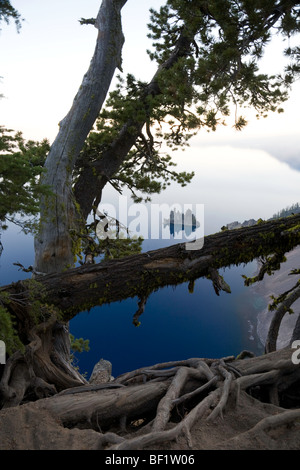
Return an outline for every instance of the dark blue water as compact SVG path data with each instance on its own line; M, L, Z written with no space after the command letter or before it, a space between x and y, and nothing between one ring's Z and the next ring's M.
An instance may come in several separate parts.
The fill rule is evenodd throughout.
M137 298L93 308L88 312L82 312L73 319L70 324L71 333L77 338L82 337L90 341L90 351L76 354L76 361L81 373L85 373L89 376L95 363L102 358L112 361L114 376L130 370L160 362L185 359L191 357L220 357L239 353L242 349L250 349L257 354L262 353L262 347L255 333L255 324L257 312L257 299L249 288L244 287L241 274L252 275L256 268L256 263L251 263L246 266L228 268L221 273L231 288L232 294L222 292L217 297L210 281L206 279L198 279L195 283L193 294L189 293L187 283L173 287L167 287L154 292L148 299L145 310L140 318L141 326L135 327L132 322L133 316L137 309ZM23 235L18 228L13 227L3 233L1 238L4 248L0 261L0 286L30 276L24 273L12 264L20 261L25 267L33 263L33 237ZM174 243L174 240L145 240L143 251Z
M229 355L236 355L244 349L250 349L256 354L261 354L263 349L256 333L257 299L249 288L244 286L241 274L252 275L256 269L256 263L251 263L246 266L227 268L221 273L231 288L231 294L222 292L217 296L210 281L204 278L198 279L195 283L193 294L188 291L188 282L174 287L165 287L151 294L146 304L145 311L138 320L142 323L136 328L131 321L138 307L138 297L91 309L78 315L71 321L71 332L76 337L82 337L90 340L90 351L76 355L81 373L86 372L89 377L94 364L101 358L111 361L113 366L113 375L116 376L127 371L161 362L186 359L190 357L221 357ZM155 241L147 240L144 244L144 250L155 249L173 242L165 240Z

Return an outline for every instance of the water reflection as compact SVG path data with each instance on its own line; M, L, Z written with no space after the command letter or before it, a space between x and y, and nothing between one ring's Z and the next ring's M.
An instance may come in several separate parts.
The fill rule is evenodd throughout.
M171 210L169 219L164 219L163 224L164 228L169 227L171 237L176 238L186 237L188 240L192 234L196 229L200 227L200 221L197 220L191 209L187 209L185 213L178 211L175 206L174 210Z

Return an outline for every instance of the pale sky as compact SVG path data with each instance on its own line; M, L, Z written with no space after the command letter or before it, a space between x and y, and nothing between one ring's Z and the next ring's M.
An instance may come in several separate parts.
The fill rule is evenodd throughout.
M88 18L96 16L102 0L53 0L49 1L33 0L13 0L11 4L26 18L18 35L14 23L7 26L3 23L0 35L0 92L6 96L0 103L0 122L4 125L24 132L25 137L39 139L46 137L53 141L58 129L57 124L67 113L91 60L96 42L97 32L93 26L81 26L78 21L81 17ZM162 4L162 0L151 0L151 2L140 0L128 0L122 11L125 44L123 50L123 65L124 71L138 74L138 78L148 80L155 71L155 65L151 63L145 50L150 47L151 42L147 37L146 25L149 20L149 6L158 7Z
M18 35L14 24L2 25L0 36L0 92L6 96L0 102L0 125L22 131L27 139L41 139L45 137L52 141L57 134L58 124L68 112L92 57L96 41L97 31L93 26L81 26L78 21L82 17L96 17L101 0L12 0L13 5L25 19L21 30ZM248 199L252 194L258 210L268 172L267 166L274 162L275 156L283 167L274 166L274 171L272 188L265 200L267 215L299 200L300 172L295 172L292 168L300 169L299 108L300 86L297 82L289 101L284 104L285 114L272 114L266 119L256 120L253 113L249 115L249 124L241 133L232 129L233 117L227 127L218 129L215 133L200 132L191 142L191 148L185 152L184 161L177 155L178 162L183 161L183 170L187 165L197 173L195 180L207 191L198 193L198 202L205 203L210 193L216 207L226 200L213 190L216 183L216 173L221 171L220 178L229 177L231 186L227 186L227 207L232 206L232 218L240 206L245 210L242 194ZM149 20L149 7L159 8L164 2L160 0L129 0L122 11L125 42L123 49L123 72L135 74L138 79L149 81L157 68L149 60L146 50L152 43L147 37L146 25ZM275 72L280 70L281 61L278 51L278 43L272 42L269 55L264 59L264 70ZM238 178L250 177L249 166L256 169L255 183L244 193L237 182ZM200 186L196 183L188 189L183 189L183 194L190 194ZM197 158L208 154L206 162L210 161L208 169L203 158ZM245 149L245 158L236 158ZM249 219L255 210L249 206ZM207 180L211 177L215 184L209 185ZM235 193L228 190L235 185ZM278 189L279 180L281 195ZM250 151L254 152L250 159ZM263 160L263 168L259 165Z
M25 137L39 139L46 137L53 141L58 129L58 122L65 116L69 109L93 54L96 38L96 29L92 26L81 26L78 21L82 17L95 17L102 0L53 0L49 1L31 0L13 0L12 4L25 19L21 31L18 35L12 22L8 27L3 23L0 35L0 92L6 96L0 103L0 120L1 124L24 132ZM155 71L155 64L151 63L145 51L152 43L146 36L147 32L146 25L149 20L149 7L157 8L165 2L161 0L129 0L122 10L123 28L126 40L123 50L123 70L135 74L139 79L149 80ZM298 135L298 101L300 90L298 83L290 100L285 106L286 112L281 116L272 115L268 119L257 122L253 116L247 129L242 133L233 132L230 128L221 129L213 135L213 142L217 139L245 139L253 136ZM279 59L278 54L274 55L270 54L265 67L276 70ZM201 131L199 138L204 141L212 139ZM278 49L275 43L272 50L276 53Z

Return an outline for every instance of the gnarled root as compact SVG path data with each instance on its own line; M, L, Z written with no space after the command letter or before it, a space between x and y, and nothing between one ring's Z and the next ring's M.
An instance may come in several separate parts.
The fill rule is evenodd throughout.
M226 358L218 361L189 359L186 365L175 365L176 371L167 392L158 405L155 418L152 423L150 430L141 435L135 436L131 435L126 439L110 447L115 450L123 450L142 449L172 441L177 439L183 434L186 438L188 447L193 448L192 429L196 422L204 418L206 422L213 422L219 417L223 418L230 396L234 395L237 407L240 393L246 391L251 392L253 388L257 394L259 388L263 396L267 391L272 398L275 388L278 396L284 389L286 384L299 383L300 372L290 360L290 350L279 352L273 356L273 361L266 356L244 360L233 361L233 358ZM259 429L280 425L285 422L298 420L300 415L299 410L288 411L278 408L278 415L265 418L254 426L252 433ZM183 403L190 404L186 409L184 417L176 424L171 425L170 420L172 407ZM181 390L191 387L191 379L203 384L199 387L193 386L193 390L180 395ZM138 371L138 375L144 373L156 375L159 365L149 371ZM166 374L170 375L170 369L166 369ZM128 380L132 380L132 376L127 376ZM196 396L201 398L195 402Z
M23 353L18 351L8 358L0 383L0 400L2 409L16 406L29 400L42 398L51 396L66 388L79 386L86 382L71 365L69 359L70 355L66 343L69 339L69 335L64 326L58 323L54 314L50 319L31 329L28 335L28 342Z
M236 437L220 436L232 446L239 446L239 435L242 439L246 434L254 441L255 432L268 433L270 429L299 423L299 410L300 398L297 394L300 381L300 367L291 361L293 350L286 349L258 357L250 357L246 354L246 359L237 359L230 357L219 359L206 359L196 358L159 364L125 373L108 383L95 385L89 384L65 390L45 400L42 399L22 406L26 410L32 409L42 414L48 413L64 429L71 433L76 429L81 432L89 430L93 443L93 448L105 450L134 450L160 448L175 446L178 439L186 448L198 449L193 430L206 427L226 425L227 416L233 413L239 417L246 395L251 402L251 426L247 428L241 428ZM257 422L252 419L252 415L256 405L260 411ZM289 399L289 405L290 411L284 408ZM222 446L222 442L217 442L215 447ZM295 400L290 399L294 392ZM78 449L82 445L78 440ZM75 444L73 439L72 443L73 449Z
M173 368L174 375L167 392L158 405L155 418L146 433L136 436L132 435L121 442L111 446L111 449L119 450L142 449L172 441L178 439L181 435L185 436L189 447L193 448L192 429L195 423L204 418L206 422L213 422L219 415L222 419L229 399L233 394L237 407L241 390L250 392L260 390L262 394L268 393L271 398L276 387L278 395L284 390L285 385L299 382L300 372L290 360L291 352L287 350L276 353L272 356L265 356L243 360L235 360L231 357L216 361L199 359L192 359L183 363L171 363L172 368L167 368L167 364L160 365L166 368L164 371L157 365L147 370L140 370L124 377L124 381L132 380L134 375L136 380L143 374L147 374L148 378L157 376L158 370L160 376L165 372L168 377ZM179 423L171 425L170 419L172 408L186 403L185 414ZM275 425L285 419L282 414L282 418L276 417L268 419L257 426ZM286 415L286 419L298 419L298 411ZM192 386L192 390L182 393L184 389L190 389ZM122 378L117 379L122 383ZM198 387L194 386L198 381ZM196 397L200 398L195 401Z

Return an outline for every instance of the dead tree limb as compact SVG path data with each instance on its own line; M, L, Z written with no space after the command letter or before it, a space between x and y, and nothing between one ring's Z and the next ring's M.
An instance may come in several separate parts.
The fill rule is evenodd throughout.
M289 294L285 298L277 309L274 314L269 328L267 337L265 347L266 352L271 352L276 350L276 345L280 327L282 320L286 313L290 311L291 307L296 301L300 296L300 287L298 283Z

